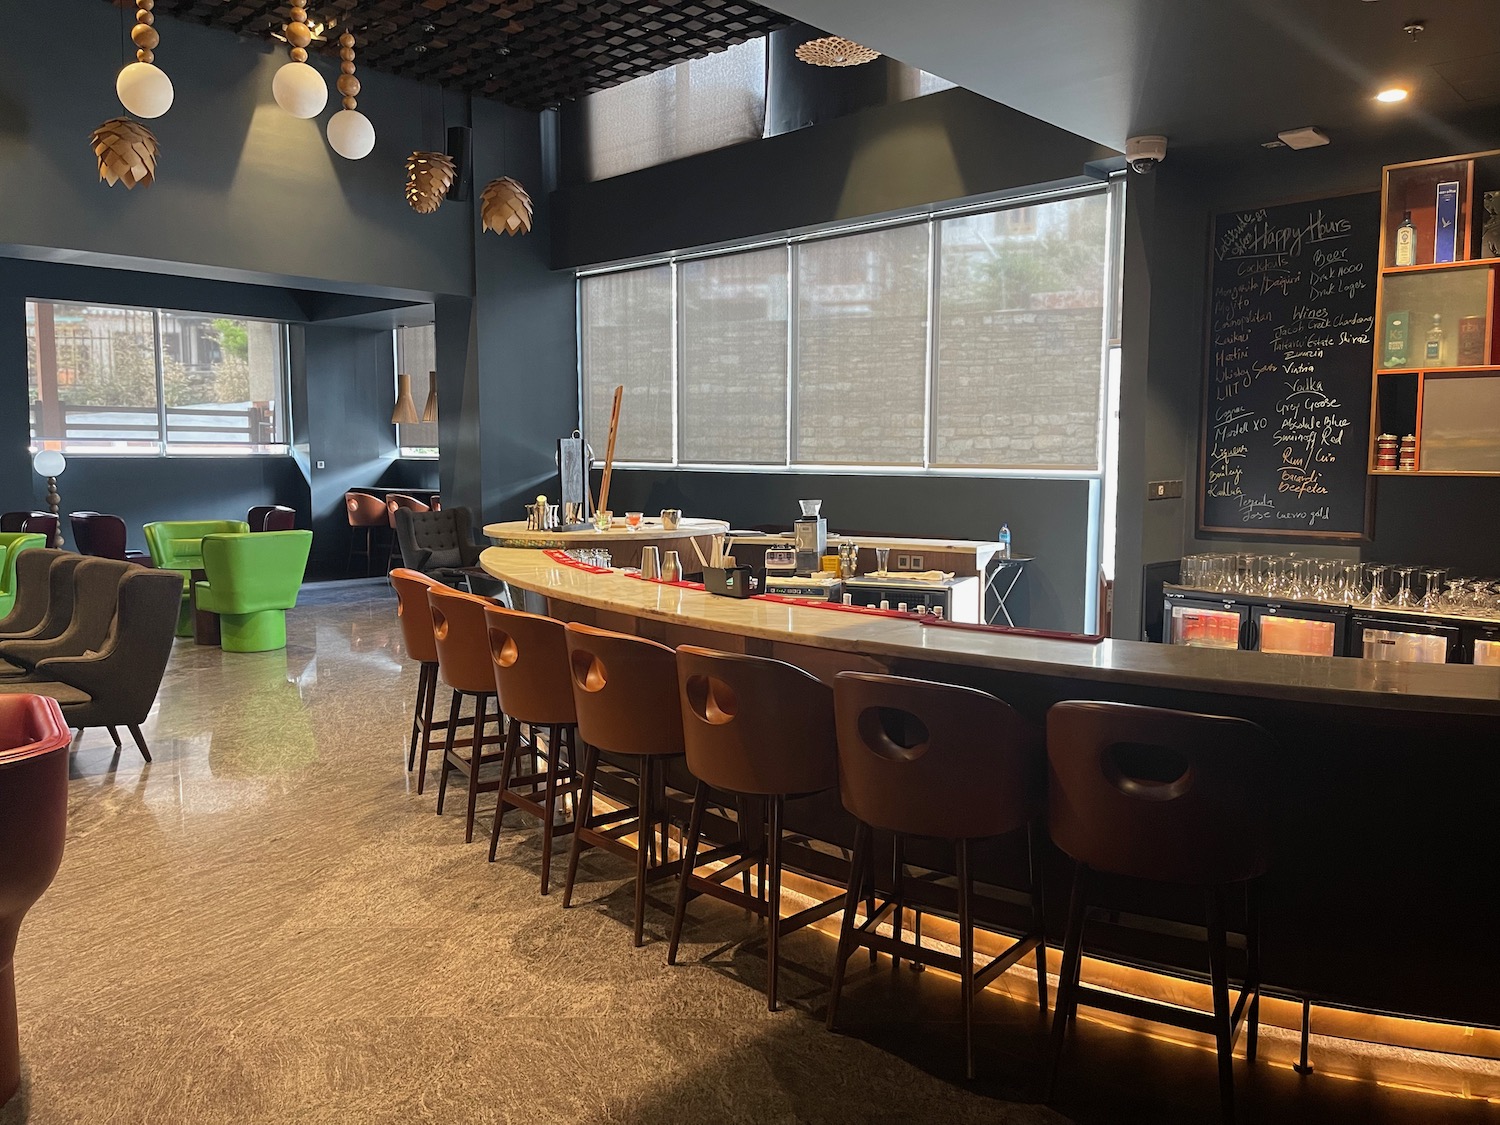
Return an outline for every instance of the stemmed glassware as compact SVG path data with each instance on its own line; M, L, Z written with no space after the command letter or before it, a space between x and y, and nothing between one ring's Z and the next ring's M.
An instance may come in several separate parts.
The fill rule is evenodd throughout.
M1437 612L1441 607L1441 593L1446 570L1441 568L1429 568L1422 571L1424 578L1424 594L1419 605L1421 609L1431 612Z
M1369 581L1368 593L1361 598L1361 603L1369 608L1382 608L1387 604L1385 588L1390 567L1385 565L1375 564L1366 564L1366 571Z
M1414 599L1411 587L1411 578L1418 568L1410 566L1395 567L1396 573L1399 578L1399 587L1394 597L1389 604L1397 608L1405 608L1414 605Z

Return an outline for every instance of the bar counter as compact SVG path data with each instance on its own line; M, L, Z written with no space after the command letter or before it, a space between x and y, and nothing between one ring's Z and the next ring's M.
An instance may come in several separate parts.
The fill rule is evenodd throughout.
M535 550L489 548L480 559L486 571L527 596L525 607L673 644L692 643L784 659L827 679L840 669L880 670L988 689L1040 723L1051 703L1068 698L1106 699L1244 717L1262 724L1277 740L1275 861L1263 889L1263 967L1267 993L1343 1008L1485 1027L1500 1027L1500 976L1492 938L1500 927L1500 898L1494 892L1500 842L1500 668L1423 665L1201 649L1107 640L1096 643L962 629L763 600L722 599L697 590L576 569ZM1123 931L1106 942L1112 956L1127 964L1164 967L1199 980L1207 967L1200 947L1167 937ZM1201 926L1200 903L1126 885L1110 888L1110 908ZM1070 867L1058 853L1046 867L1049 931L1060 940ZM997 886L1013 886L1014 857L1001 856L981 877Z

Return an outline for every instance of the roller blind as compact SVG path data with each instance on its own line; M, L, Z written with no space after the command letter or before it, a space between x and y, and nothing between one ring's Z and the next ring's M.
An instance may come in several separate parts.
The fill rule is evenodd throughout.
M603 441L608 430L615 386L625 386L615 456L620 461L671 461L674 453L674 304L672 266L661 266L584 278L580 288L581 358L584 374L583 413L584 431L601 459L604 455Z

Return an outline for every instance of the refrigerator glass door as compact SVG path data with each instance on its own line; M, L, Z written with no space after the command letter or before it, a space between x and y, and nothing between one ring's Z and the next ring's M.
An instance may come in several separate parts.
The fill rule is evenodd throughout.
M1477 665L1500 666L1500 639L1476 638L1473 643L1473 664Z
M1329 656L1336 655L1337 621L1265 614L1258 617L1259 652L1300 655Z
M1237 649L1239 645L1241 614L1233 610L1221 610L1189 605L1172 604L1170 608L1171 618L1170 636L1173 644L1194 647Z
M1361 629L1362 656L1366 659L1401 662L1448 663L1449 640L1445 635L1402 631L1397 628L1381 628L1366 626Z

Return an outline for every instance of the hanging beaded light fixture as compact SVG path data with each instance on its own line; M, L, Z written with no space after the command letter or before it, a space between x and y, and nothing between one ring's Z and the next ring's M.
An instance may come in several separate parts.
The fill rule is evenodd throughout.
M308 119L318 116L326 106L328 93L326 82L318 72L306 62L308 44L313 40L313 34L307 23L307 9L299 3L290 8L291 21L285 28L285 39L291 46L290 55L291 61L279 68L273 79L273 95L278 105L294 117Z
M329 119L326 131L330 145L338 155L351 160L361 159L371 152L375 143L375 131L369 119L357 110L357 96L361 88L359 80L355 76L354 36L346 31L340 37L341 74L337 81L337 87L342 97L343 108Z
M795 55L799 60L812 65L827 67L843 67L861 65L872 61L880 57L881 53L840 36L829 36L806 41L795 49Z
M135 0L137 9L135 25L129 34L136 47L136 61L121 68L116 81L117 95L126 110L138 117L150 119L163 115L173 105L174 91L170 78L154 64L154 52L161 39L154 25L154 0Z

